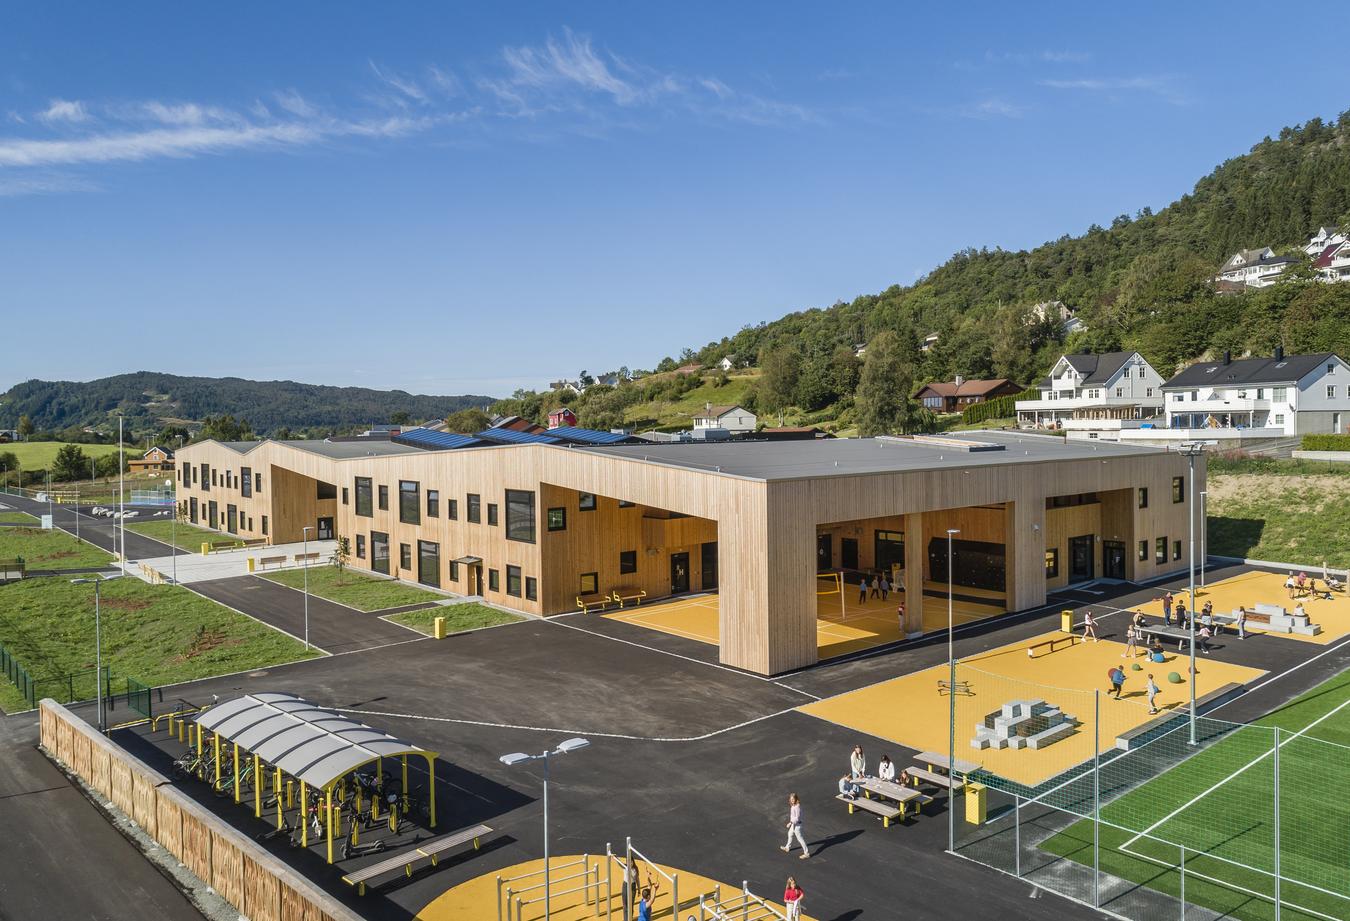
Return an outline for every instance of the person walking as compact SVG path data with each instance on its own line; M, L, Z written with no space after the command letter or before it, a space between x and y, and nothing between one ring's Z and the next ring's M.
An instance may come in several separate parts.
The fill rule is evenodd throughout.
M804 897L804 891L798 884L794 877L788 876L784 894L784 903L786 910L786 921L800 921L801 915L801 904Z
M1173 598L1170 592L1166 592L1162 598L1164 621L1164 626L1171 626L1172 620L1172 612Z
M1132 623L1127 627L1126 638L1126 651L1120 656L1123 658L1128 657L1132 659L1137 656L1137 645L1138 633L1134 624Z
M863 604L867 601L868 583L867 575L862 575L860 578L859 589L859 604Z
M1236 626L1240 640L1245 640L1246 636L1245 627L1247 613L1244 606L1240 606L1236 614Z
M1083 627L1083 640L1085 643L1090 636L1095 643L1099 641L1095 631L1095 622L1091 610L1087 609L1084 614Z
M1108 678L1109 682L1108 693L1113 694L1116 699L1120 699L1121 690L1125 681L1125 671L1118 666L1113 666L1108 672Z
M884 573L880 578L879 583L881 598L882 602L886 602L891 589L891 585Z
M810 856L802 831L802 810L800 800L796 792L788 795L789 813L787 824L787 841L780 849L786 853L790 853L794 837L802 849L799 859L806 859Z
M850 755L850 776L856 779L861 779L865 777L866 761L864 753L861 745L856 745Z
M880 583L880 576L874 576L870 581L870 597L875 598L881 598Z
M1150 714L1155 714L1159 711L1156 705L1156 698L1160 690L1154 679L1153 674L1149 673L1147 679L1146 691Z

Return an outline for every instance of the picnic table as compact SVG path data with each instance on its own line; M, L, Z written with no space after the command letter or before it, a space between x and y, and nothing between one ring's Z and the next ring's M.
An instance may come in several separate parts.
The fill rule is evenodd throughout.
M870 798L872 794L895 802L899 808L899 812L902 817L906 814L908 805L912 802L916 811L920 811L923 804L931 802L932 798L911 787L873 777L868 777L854 782Z
M948 755L929 751L917 753L914 759L917 764L925 764L929 772L944 771L950 773L951 766L948 759ZM954 763L956 771L961 774L970 774L980 769L980 765L976 763L957 758Z

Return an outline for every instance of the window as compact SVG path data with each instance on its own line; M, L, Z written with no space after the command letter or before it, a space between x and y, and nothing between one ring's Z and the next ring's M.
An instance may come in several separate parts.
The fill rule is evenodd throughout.
M507 489L505 494L506 508L506 538L509 540L534 543L536 538L535 507L535 493L531 491Z
M1047 579L1057 578L1058 574L1059 552L1057 548L1045 550L1045 574Z
M1124 396L1124 387L1116 387L1115 390L1115 397L1119 398Z
M254 474L254 492L262 492L262 474L259 472Z
M489 526L497 526L499 521L498 512L498 505L495 503L488 503L487 508L487 522Z
M1180 503L1184 501L1184 482L1185 478L1181 476L1172 477L1172 499L1173 503Z
M1287 387L1273 387L1271 397L1273 401L1286 401L1287 397Z
M378 486L378 508L383 511L389 509L389 493L388 486L382 484Z
M636 503L630 501L618 500L618 508L629 508L636 507Z
M349 489L346 487L342 487L341 494L341 499L342 505L347 506L349 503Z
M1190 397L1193 402L1199 400L1199 393L1198 389L1194 389L1190 391Z
M1255 394L1255 399L1260 400L1265 399L1264 388L1258 387Z
M420 494L420 483L413 481L399 481L399 522L410 524L420 524L421 517L420 508L421 499Z
M435 518L439 517L439 491L428 489L426 496L426 513L428 518Z
M419 540L417 544L418 548L418 564L417 581L422 584L434 587L440 587L440 565L439 544L434 542Z
M355 479L355 515L369 517L373 516L372 503L372 482L370 478L359 477Z
M525 598L529 601L537 601L537 580L533 577L525 577Z
M1181 548L1182 544L1181 540L1174 540L1172 543L1172 560L1181 560Z
M364 559L366 556L366 539L365 535L356 535L356 555L358 559Z
M217 470L213 469L211 472L211 484L214 486L219 485L219 478Z
M240 479L241 497L249 499L252 495L252 470L246 466L241 469Z
M506 568L506 594L510 596L520 597L522 593L522 578L521 569L519 566L509 565Z
M1155 564L1164 564L1167 560L1167 537L1158 537L1155 542Z
M598 592L598 573L594 572L582 573L579 580L579 594L584 595L594 594Z
M323 482L319 481L316 487L316 498L319 500L336 500L337 496L337 487L333 484Z
M447 516L449 520L458 520L458 503L457 499L449 499L447 502Z
M1153 397L1153 388L1149 387L1146 390L1146 397Z
M578 507L580 511L594 511L597 507L597 500L595 494L587 493L579 493Z
M635 550L620 551L619 558L619 568L620 574L631 574L637 572L637 554Z
M410 571L412 568L412 552L411 545L404 543L400 543L400 569L404 571Z
M488 587L491 592L500 592L500 574L498 569L488 569Z
M1274 423L1277 425L1284 425L1285 421L1285 417L1284 414L1274 414Z
M1138 543L1138 550L1137 557L1139 562L1146 562L1148 557L1148 544L1147 540L1140 540Z
M390 570L388 534L372 531L370 535L371 547L371 567L372 571L388 575Z
M1337 389L1336 385L1327 385L1326 390L1326 395L1328 399L1335 399Z
M1336 368L1335 363L1328 363L1326 366L1326 375L1334 375Z
M268 536L268 516L264 514L261 518L261 532L263 536Z
M449 564L449 579L453 582L460 582L460 564L456 561L451 561Z
M1144 487L1138 488L1138 508L1143 509L1148 508L1148 503L1149 499L1148 492L1148 488Z
M549 532L566 530L566 508L562 507L548 508L547 515L547 528Z
M479 523L481 520L481 497L477 494L467 494L467 520L472 523Z

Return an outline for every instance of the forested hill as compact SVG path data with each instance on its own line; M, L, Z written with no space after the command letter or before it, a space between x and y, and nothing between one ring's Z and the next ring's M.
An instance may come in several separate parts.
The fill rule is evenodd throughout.
M353 426L389 421L390 417L403 412L415 420L438 419L463 408L488 405L493 398L479 395L431 396L353 387L335 387L284 381L255 381L236 378L187 377L151 372L136 372L85 382L29 380L0 395L0 428L16 428L21 416L28 416L37 430L58 431L83 425L116 430L115 413L120 410L126 417L129 431L142 432L227 414L247 421L255 432L262 434L284 427L293 430Z

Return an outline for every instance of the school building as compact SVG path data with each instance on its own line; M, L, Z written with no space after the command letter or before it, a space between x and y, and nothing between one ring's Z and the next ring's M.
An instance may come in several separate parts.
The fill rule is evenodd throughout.
M817 662L818 572L888 573L910 593L905 632L922 631L922 595L945 598L949 567L956 594L993 614L1042 606L1051 590L1096 579L1144 580L1188 566L1189 497L1204 488L1204 458L1195 458L1197 483L1187 484L1188 458L1160 448L1077 442L1026 432L976 432L957 435L792 441L589 445L552 439L500 445L465 436L443 436L445 447L394 441L200 442L177 452L180 514L195 524L273 543L298 541L307 526L311 538L349 538L352 566L544 616L568 612L613 594L645 594L643 606L674 596L714 593L720 662L770 676Z

